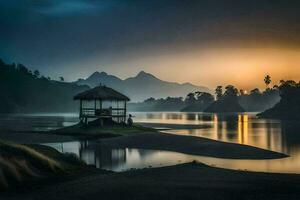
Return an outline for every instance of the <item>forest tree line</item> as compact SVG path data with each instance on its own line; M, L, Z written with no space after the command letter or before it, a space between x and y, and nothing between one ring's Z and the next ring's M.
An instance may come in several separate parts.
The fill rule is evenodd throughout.
M38 70L31 71L25 66L21 64L7 64L0 60L0 97L1 101L0 108L0 113L33 112L70 112L78 110L77 102L73 101L73 96L78 93L87 89L87 86L79 86L75 84L64 82L63 77L60 77L60 81L51 80L50 77L41 76Z
M268 75L263 79L267 89L261 91L257 88L252 89L249 93L244 90L238 90L234 85L229 85L225 87L217 86L213 95L206 92L192 92L187 94L185 98L179 97L170 97L157 99L149 98L140 103L129 103L128 107L130 111L183 111L196 112L200 111L209 112L258 112L265 111L259 116L274 118L298 118L300 111L300 83L292 80L281 80L278 85L270 86L272 78ZM38 70L32 71L22 64L7 64L0 60L0 96L1 100L0 109L0 113L52 112L74 112L78 111L78 103L72 100L74 95L90 88L87 86L79 86L73 83L64 82L64 78L60 76L59 80L52 80L48 77L42 76Z
M285 89L287 84L295 87L299 84L294 81L289 80L287 81L281 80L279 84L272 87L270 87L271 82L271 78L268 74L263 80L266 85L265 90L261 90L257 88L252 89L248 92L244 90L238 88L232 85L228 85L225 87L221 86L217 86L214 92L214 95L204 92L192 92L187 94L185 98L179 97L170 97L157 99L151 98L153 97L147 99L143 102L137 103L132 103L128 106L133 110L140 111L184 111L197 112L201 111L208 112L259 112L264 111L271 108L277 104L282 97L283 90Z

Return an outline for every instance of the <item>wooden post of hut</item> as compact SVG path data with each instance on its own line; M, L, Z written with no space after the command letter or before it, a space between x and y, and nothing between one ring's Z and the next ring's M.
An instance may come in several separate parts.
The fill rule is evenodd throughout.
M79 116L80 120L84 122L87 126L89 119L99 119L101 127L105 121L110 121L118 123L124 122L125 124L126 118L126 107L127 101L131 101L128 97L113 89L105 86L99 86L92 89L83 92L78 94L74 98L74 100L80 100L80 105Z

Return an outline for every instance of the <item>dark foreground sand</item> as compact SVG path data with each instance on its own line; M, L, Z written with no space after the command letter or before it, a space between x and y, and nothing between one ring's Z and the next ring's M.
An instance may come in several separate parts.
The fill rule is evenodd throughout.
M283 154L250 146L224 142L209 139L200 137L175 135L164 133L146 133L144 134L139 134L127 136L104 139L100 140L101 146L106 146L110 148L135 148L157 150L163 150L172 151L189 154L195 155L215 157L219 158L238 159L268 159L283 158L288 156Z
M33 184L29 184L21 190L10 191L5 193L0 193L0 199L44 200L51 199L66 200L70 199L75 200L84 199L88 200L99 199L186 199L300 199L300 175L259 173L229 170L211 167L201 164L190 163L180 165L160 168L139 170L116 173L105 173L101 170L91 169L86 169L79 173L57 179L53 178L49 179ZM223 158L250 159L262 159L281 158L287 156L283 154L248 146L216 141L204 138L188 136L182 136L156 132L154 133L135 134L126 136L98 140L99 143L110 148L138 148L173 151L190 154ZM58 140L67 141L72 138L67 136L32 133L16 133L12 135L4 134L0 134L0 139L7 139L18 143L39 142L53 142Z
M269 199L300 199L300 175L286 174L274 174L250 172L221 169L207 166L202 164L189 163L175 166L151 169L147 169L118 173L106 174L94 172L90 173L62 182L54 182L40 187L34 191L26 190L2 194L1 199L44 200L75 200L84 199L88 200L99 199L120 199L124 200L141 199L209 199L260 199L264 200Z

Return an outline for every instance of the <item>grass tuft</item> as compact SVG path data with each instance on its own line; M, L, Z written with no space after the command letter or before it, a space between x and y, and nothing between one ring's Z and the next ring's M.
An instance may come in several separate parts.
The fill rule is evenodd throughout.
M5 190L13 186L19 185L27 181L35 179L47 177L59 173L64 173L73 166L83 166L83 164L76 156L72 155L66 155L62 154L51 148L40 145L35 145L29 146L8 142L0 141L0 190Z

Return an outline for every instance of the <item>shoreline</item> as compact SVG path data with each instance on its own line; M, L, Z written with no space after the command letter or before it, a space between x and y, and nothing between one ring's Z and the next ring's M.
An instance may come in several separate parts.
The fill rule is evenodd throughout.
M131 135L119 137L109 138L105 138L98 141L102 145L112 149L123 148L150 149L148 150L161 150L170 151L192 155L205 156L218 158L231 159L247 159L251 160L270 159L276 159L289 157L288 155L281 153L246 145L232 143L219 141L201 137L189 136L185 136L159 132L155 133L148 133Z
M201 198L212 199L240 199L244 197L248 199L271 199L275 198L286 199L299 199L300 195L300 175L296 174L253 172L238 170L233 170L209 166L201 163L193 162L163 167L148 168L133 170L129 170L122 172L107 172L95 168L85 167L76 173L61 179L50 178L26 187L6 192L0 195L5 199L16 200L21 198L25 200L38 199L44 200L61 199L99 199L99 197L106 199L158 199L167 197L173 199L197 199ZM102 145L111 148L133 148L159 150L164 150L194 155L233 159L274 159L287 157L287 155L255 147L219 141L201 137L177 135L159 132L141 133L125 134L119 137L103 138L96 139L96 145ZM44 141L44 143L70 141L78 140L78 137L59 135L52 133L20 133L4 133L0 132L0 140L5 138L18 143L30 144L34 141L39 142ZM291 190L296 192L291 197Z
M93 127L90 129L86 129L78 128L78 125L76 125L52 131L39 133L29 132L24 133L20 132L4 132L0 131L0 139L11 141L16 143L29 144L56 143L93 139L98 143L111 149L122 148L130 148L156 150L162 150L194 155L230 159L273 159L289 157L288 155L281 153L246 145L226 142L195 136L188 136L172 134L160 132L152 128L146 127L139 125L133 128L125 128L126 130L122 134L123 127L118 127L110 133L104 132L110 128L100 129Z
M159 129L157 130L171 130L175 129L177 130L184 129L200 129L211 128L211 125L207 125L189 124L178 124L166 123L162 123L144 122L138 122L138 124L145 127L154 128L154 127Z

